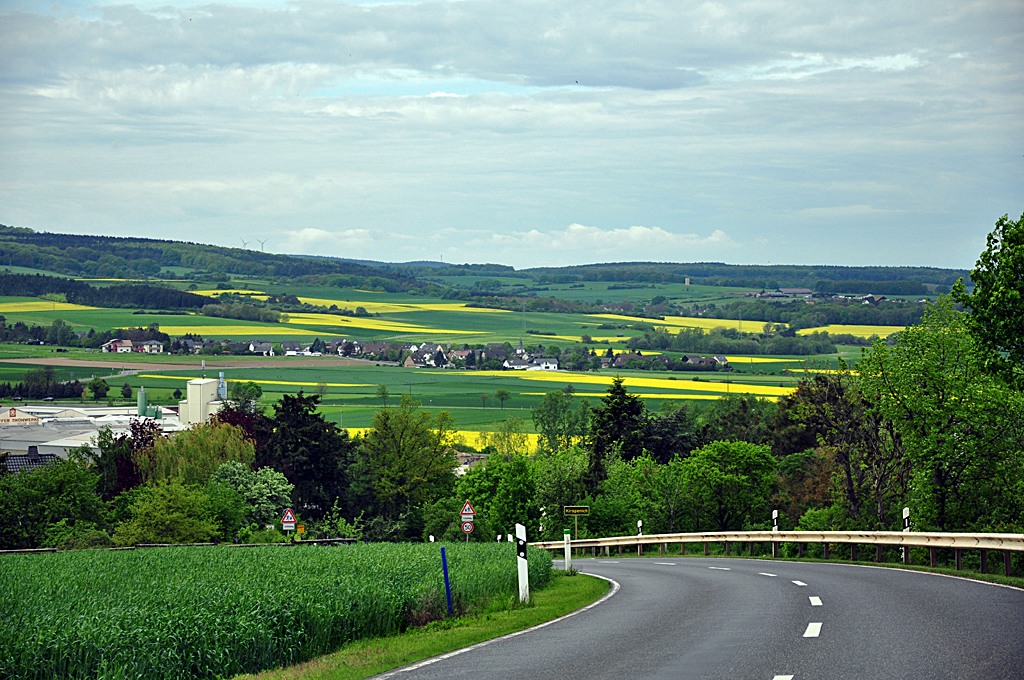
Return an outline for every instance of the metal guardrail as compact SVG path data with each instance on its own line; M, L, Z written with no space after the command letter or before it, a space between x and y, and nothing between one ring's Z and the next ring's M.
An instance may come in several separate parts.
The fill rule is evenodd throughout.
M851 545L851 559L857 560L857 545L876 545L876 562L882 562L882 546L917 547L929 548L931 566L937 566L936 548L952 548L955 552L956 569L962 569L962 550L980 550L982 570L987 572L987 551L999 551L1003 553L1005 574L1011 576L1011 552L1024 552L1024 534L941 533L937 532L855 532L835 531L821 532L799 531L758 531L749 532L687 533L659 534L573 540L571 548L591 549L596 556L598 549L603 549L605 554L610 554L610 548L616 547L621 555L623 546L636 546L639 554L645 545L661 545L660 553L664 553L669 543L681 543L685 551L685 543L703 543L705 555L709 554L709 543L724 543L727 555L731 553L731 545L735 543L749 543L751 552L755 543L772 543L772 557L778 557L778 543L796 543L801 557L806 544L823 544L826 559L830 558L830 546L836 544ZM564 550L564 541L547 541L531 543L533 547L551 550ZM903 550L903 562L909 564L910 551Z

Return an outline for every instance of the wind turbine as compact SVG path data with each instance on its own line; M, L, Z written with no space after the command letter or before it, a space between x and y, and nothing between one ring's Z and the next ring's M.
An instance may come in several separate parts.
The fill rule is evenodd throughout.
M264 252L264 245L267 239L259 240L261 239L256 239L261 245L261 252Z
M246 248L249 242L247 241L246 241L240 237L240 239L243 245L243 249Z

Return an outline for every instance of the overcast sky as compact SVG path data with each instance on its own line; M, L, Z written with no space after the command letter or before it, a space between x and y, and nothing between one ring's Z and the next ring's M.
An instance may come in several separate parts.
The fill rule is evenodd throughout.
M745 2L521 0L395 3L249 1L205 4L160 1L129 4L0 0L0 223L47 231L169 238L254 249L394 261L496 262L522 267L626 260L971 267L999 215L1024 212L1024 1L882 1L753 0Z

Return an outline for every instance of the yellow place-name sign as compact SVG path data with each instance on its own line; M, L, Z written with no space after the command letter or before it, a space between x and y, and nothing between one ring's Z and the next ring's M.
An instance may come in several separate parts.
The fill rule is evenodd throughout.
M588 506L563 506L564 516L568 516L589 515L590 507Z

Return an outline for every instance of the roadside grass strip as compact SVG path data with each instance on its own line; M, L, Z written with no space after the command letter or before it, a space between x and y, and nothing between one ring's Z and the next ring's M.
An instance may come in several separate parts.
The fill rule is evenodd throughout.
M38 312L45 311L74 311L95 310L100 308L60 302L53 302L40 300L36 301L8 302L0 303L0 313Z
M883 338L906 329L902 326L860 325L833 324L820 327L802 329L797 331L797 335L810 335L816 332L827 331L830 335L843 334L847 334L865 338L875 335Z
M415 625L444 618L446 607L439 544L378 544L325 547L184 547L126 551L82 551L0 556L0 677L18 680L41 678L199 678L228 677L300 663L336 651L358 639L394 635ZM506 543L446 544L455 611L464 614L515 606L518 590L515 545ZM540 593L550 580L552 559L546 550L529 551L530 584Z
M393 675L400 677L403 672L421 666L420 662L458 653L470 647L529 629L599 604L613 594L608 581L583 574L568 576L554 571L549 585L542 590L532 590L529 606L515 606L502 610L484 611L474 616L465 616L434 622L419 628L412 628L399 635L356 641L337 652L299 665L264 672L257 675L239 676L233 680L357 680L399 669L385 677Z

